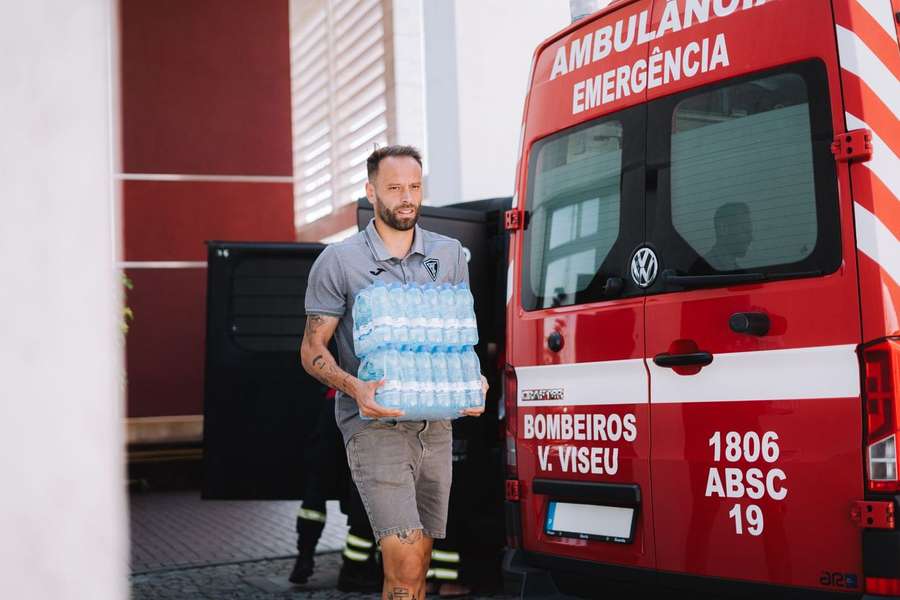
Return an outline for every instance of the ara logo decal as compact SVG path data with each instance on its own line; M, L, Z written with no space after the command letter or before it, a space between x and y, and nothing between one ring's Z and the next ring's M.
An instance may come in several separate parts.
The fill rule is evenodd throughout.
M431 277L433 281L436 281L438 275L439 265L439 259L435 258L426 258L423 262L423 264L427 270Z
M632 258L630 271L632 278L637 285L643 288L646 288L652 285L656 278L658 269L658 262L655 253L648 247L642 247L636 251Z
M522 390L521 397L521 401L536 401L559 400L564 400L565 396L564 388L554 388L552 389L526 389Z

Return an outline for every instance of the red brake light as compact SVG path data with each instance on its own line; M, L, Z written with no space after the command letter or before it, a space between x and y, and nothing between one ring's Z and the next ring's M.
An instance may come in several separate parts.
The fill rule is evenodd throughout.
M517 411L517 380L514 368L510 365L506 365L504 372L504 392L506 415L506 466L507 476L514 479L517 478L516 438L518 426Z
M865 588L867 593L879 595L892 596L900 595L900 579L891 578L865 577Z
M863 350L863 366L864 380L863 393L867 428L866 445L869 490L879 492L900 492L900 483L898 475L897 443L900 439L900 394L896 384L900 381L900 340L886 340Z

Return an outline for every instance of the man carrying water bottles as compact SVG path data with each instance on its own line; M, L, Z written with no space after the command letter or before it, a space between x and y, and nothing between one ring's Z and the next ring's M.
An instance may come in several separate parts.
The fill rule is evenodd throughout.
M376 401L376 392L384 381L362 381L355 376L360 363L354 352L352 307L358 292L376 282L408 284L459 284L468 282L468 269L460 242L416 226L422 201L422 160L416 148L395 145L376 149L367 159L368 179L365 191L374 208L375 216L366 229L341 242L326 247L310 271L305 302L307 321L300 353L303 367L321 382L338 390L335 412L344 440L351 471L382 552L385 573L383 592L384 600L423 600L433 540L445 537L452 464L451 420L425 421L395 420L403 415L402 411L381 406ZM484 410L483 406L463 409L460 414L479 416ZM328 351L328 344L333 336L337 344L338 360ZM487 392L487 380L482 376L482 394Z

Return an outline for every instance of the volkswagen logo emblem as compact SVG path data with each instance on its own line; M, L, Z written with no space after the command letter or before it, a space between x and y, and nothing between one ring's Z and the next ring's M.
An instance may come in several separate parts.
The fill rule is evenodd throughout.
M658 262L657 257L653 251L648 247L642 247L637 250L633 256L631 262L631 275L634 282L642 288L646 288L652 285L656 278L658 270Z

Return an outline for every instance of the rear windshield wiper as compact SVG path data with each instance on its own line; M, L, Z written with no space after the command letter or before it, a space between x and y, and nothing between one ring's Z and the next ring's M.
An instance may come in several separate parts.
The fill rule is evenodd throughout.
M679 275L676 270L668 269L662 272L662 278L665 283L676 285L687 288L718 286L751 283L769 280L805 277L820 275L822 271L771 273L767 274L758 272L711 275Z

